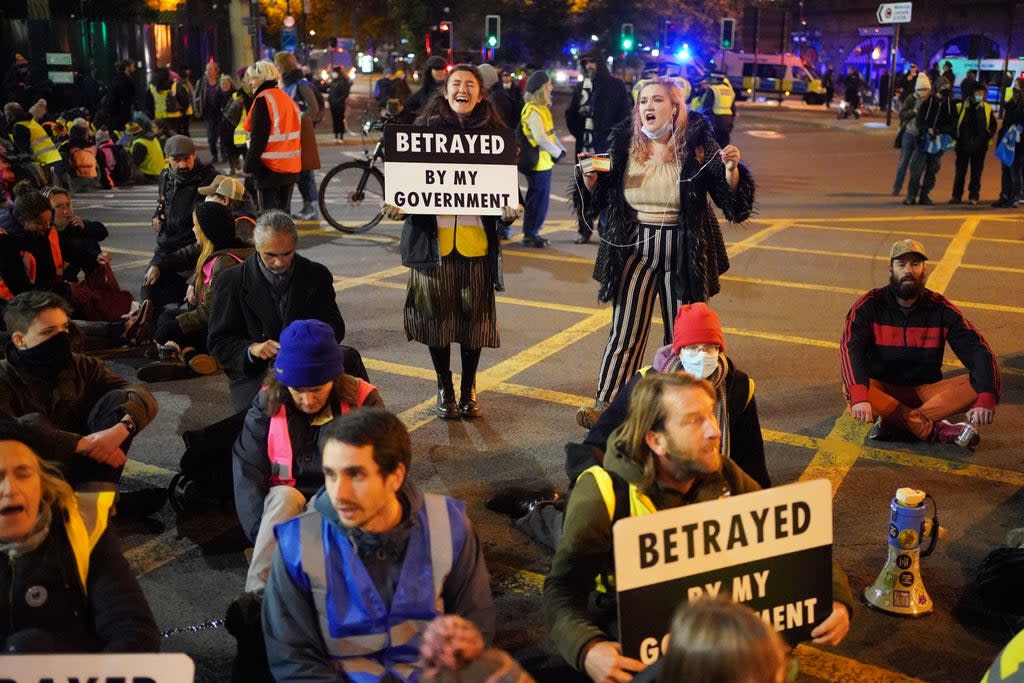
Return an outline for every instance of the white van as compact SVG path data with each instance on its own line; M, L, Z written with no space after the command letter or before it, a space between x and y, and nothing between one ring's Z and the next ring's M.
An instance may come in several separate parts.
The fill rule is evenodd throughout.
M949 56L939 59L939 66L940 70L946 61L951 63L956 80L953 85L955 97L962 97L960 90L960 85L968 70L975 70L977 74L976 79L988 86L986 100L992 103L1000 103L1005 99L1006 93L1000 93L1004 63L1003 58L981 59L958 56ZM1013 76L1005 82L1008 87L1012 85L1013 80L1024 73L1024 59L1014 58L1006 61L1006 69Z
M790 94L801 96L808 104L822 104L825 100L825 90L819 76L807 67L795 54L757 54L756 66L754 53L732 52L725 52L721 56L717 69L724 72L732 84L738 99L744 100L759 92Z

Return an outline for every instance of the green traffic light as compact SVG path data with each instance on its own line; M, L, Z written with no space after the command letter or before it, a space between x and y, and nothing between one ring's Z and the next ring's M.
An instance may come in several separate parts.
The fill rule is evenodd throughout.
M497 39L496 37L492 35L493 36L489 36L487 41L489 46L491 47L495 47L497 43Z
M632 49L633 45L633 41L629 39L623 39L622 42L622 47L624 50L628 50Z

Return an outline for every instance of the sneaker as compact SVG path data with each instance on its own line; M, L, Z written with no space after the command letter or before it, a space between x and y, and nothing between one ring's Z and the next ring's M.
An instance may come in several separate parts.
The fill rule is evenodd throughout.
M183 379L193 377L193 371L180 359L174 360L167 360L151 363L137 370L137 375L139 380L147 383L154 382L163 382Z
M930 442L949 444L955 443L963 428L967 426L967 423L951 423L946 420L935 421L933 428L933 432L929 438ZM969 448L973 448L980 443L980 436L976 433L965 447Z
M550 240L539 236L531 238L527 237L522 240L522 245L536 248L547 248L550 244Z
M1001 198L995 202L991 204L992 207L997 208L1004 208L1009 207L1011 203L1008 199Z
M180 360L181 358L181 350L178 344L172 340L162 344L158 344L157 349L157 360L163 361Z
M903 200L902 204L905 205L912 205L916 204L916 200L912 197L908 197Z
M968 204L971 205L976 205L979 203L979 199L976 197L972 197L968 199Z
M927 196L923 196L919 198L918 203L920 205L933 205L934 201L930 199L931 198Z
M594 405L584 406L580 407L576 414L576 423L581 427L588 430L592 429L609 404L602 401L595 401Z
M574 240L574 244L585 244L590 243L592 236L591 232L585 235L581 235Z

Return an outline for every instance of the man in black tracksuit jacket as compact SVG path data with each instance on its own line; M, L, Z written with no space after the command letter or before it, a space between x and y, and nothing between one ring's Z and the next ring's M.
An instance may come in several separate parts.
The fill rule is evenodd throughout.
M855 302L848 314L840 345L842 377L853 417L866 423L877 419L870 437L881 440L895 440L908 433L921 440L953 444L965 424L950 424L945 418L963 411L974 426L991 424L1001 391L999 370L993 353L980 333L947 298L924 287L927 277L926 254L923 244L907 238L894 243L890 251L890 285L871 290ZM941 378L944 347L947 342L969 373L945 379ZM969 446L976 445L979 440L976 434Z

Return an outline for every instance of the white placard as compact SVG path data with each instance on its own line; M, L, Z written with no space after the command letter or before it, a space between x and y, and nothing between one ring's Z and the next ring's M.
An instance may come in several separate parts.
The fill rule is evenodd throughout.
M6 655L2 657L3 671L0 675L0 681L12 681L16 683L38 683L43 680L62 681L92 681L99 683L116 680L120 683L194 683L194 662L184 653L155 653L151 654L79 654L57 655Z

